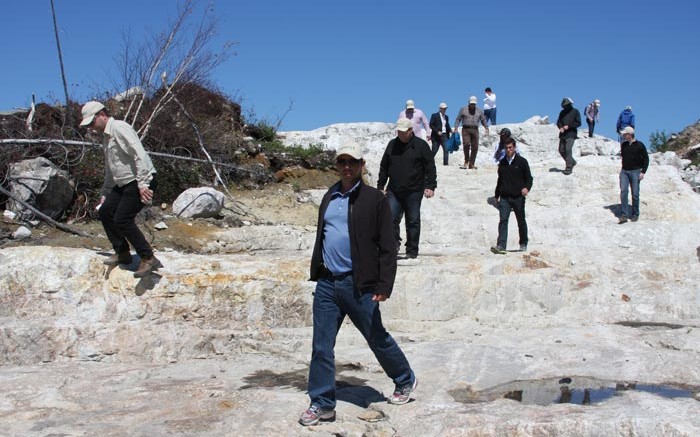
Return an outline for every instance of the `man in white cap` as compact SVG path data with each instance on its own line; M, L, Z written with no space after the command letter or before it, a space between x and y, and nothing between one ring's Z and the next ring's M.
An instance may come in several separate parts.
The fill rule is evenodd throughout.
M452 131L452 130L449 124L449 118L446 112L448 105L442 101L439 106L439 111L431 115L430 124L432 146L432 150L434 157L442 145L443 150L443 165L448 166L449 152L446 146L447 141Z
M634 128L627 126L622 129L620 133L624 140L621 146L621 159L622 167L619 175L621 192L620 191L621 207L619 222L621 224L626 223L628 218L633 222L637 222L640 212L640 183L644 178L649 165L649 159L646 147L643 143L635 139ZM632 206L631 211L628 202L628 194L631 189L632 195Z
M428 120L424 112L416 107L413 100L407 100L406 102L405 109L399 113L399 119L404 118L411 120L414 135L426 140L430 138L431 134Z
M391 207L393 218L395 240L400 246L400 223L405 211L406 217L405 225L406 233L406 258L417 258L419 249L420 231L421 226L420 209L423 197L432 198L437 185L434 157L428 144L424 140L413 135L411 121L406 119L399 119L397 123L397 137L391 140L387 146L381 160L377 184L378 189L385 191Z
M588 104L584 112L589 130L589 138L593 138L595 125L599 120L599 112L600 100L596 99L589 104Z
M475 163L479 144L479 133L478 128L480 123L484 128L488 136L489 130L486 118L482 110L476 106L477 102L476 96L470 96L468 105L461 108L455 120L454 130L456 130L462 123L462 138L464 153L464 164L459 168L464 169L476 169Z
M308 384L310 407L299 417L299 423L305 426L315 425L322 421L335 421L336 396L334 347L337 334L346 315L363 335L382 368L395 384L394 392L389 398L389 403L401 405L408 402L417 385L417 379L401 349L382 324L379 303L388 299L392 292L397 268L396 259L396 244L393 234L391 210L386 196L377 189L364 184L362 176L365 163L361 147L354 143L346 143L337 150L336 168L340 175L340 181L331 187L323 198L319 210L317 231L310 269L310 279L317 282L313 299L313 341Z
M102 134L105 163L105 178L98 207L99 215L106 233L116 253L105 260L104 264L111 266L132 263L130 245L133 246L140 259L140 264L133 275L138 278L143 277L162 266L159 260L154 256L152 248L135 222L135 217L145 204L151 204L157 183L155 177L156 171L137 134L131 125L123 121L112 118L103 104L96 101L89 101L82 108L82 120L80 125Z

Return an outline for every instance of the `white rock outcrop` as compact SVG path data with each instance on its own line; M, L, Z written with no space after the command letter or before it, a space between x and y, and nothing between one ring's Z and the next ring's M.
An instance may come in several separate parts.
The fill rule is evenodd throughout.
M700 436L700 368L696 365L700 352L700 197L681 179L678 167L654 157L641 188L641 214L639 222L617 225L620 162L616 142L600 137L576 142L577 167L571 176L562 175L556 128L537 117L524 123L495 126L482 140L475 171L460 170L461 151L450 156L450 166L439 165L436 197L423 200L420 258L400 261L393 297L381 305L385 324L404 350L420 381L414 401L402 406L388 405L385 398L394 388L362 338L346 320L335 347L338 388L337 421L306 429L295 422L308 403L306 388L312 336L311 320L314 283L306 281L315 226L251 226L223 229L213 235L209 254L158 253L165 267L157 275L137 281L128 269L102 266L103 255L87 250L27 246L0 250L0 403L1 435L110 435L287 436L306 435L385 436ZM495 255L488 252L497 234L498 211L487 202L496 184L496 166L490 162L496 130L508 125L533 171L534 185L526 204L530 236L529 251ZM394 127L383 123L334 125L311 132L285 133L286 141L334 148L350 138L363 144L371 183L375 180L381 155ZM518 247L517 227L512 217L508 247ZM312 190L303 197L317 203L323 190ZM232 245L239 253L222 253Z

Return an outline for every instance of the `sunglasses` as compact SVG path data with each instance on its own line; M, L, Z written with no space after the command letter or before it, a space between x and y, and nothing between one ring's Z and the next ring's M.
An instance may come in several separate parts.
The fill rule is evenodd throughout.
M340 159L336 160L336 165L343 167L345 166L349 166L356 165L360 163L360 160L356 159Z

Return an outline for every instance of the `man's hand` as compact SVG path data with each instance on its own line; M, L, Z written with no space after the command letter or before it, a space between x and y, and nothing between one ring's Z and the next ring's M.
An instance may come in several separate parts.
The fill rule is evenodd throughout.
M382 302L387 300L387 296L382 294L374 294L372 298L373 301L378 302Z
M640 173L639 178L640 181L644 179L645 174L644 173Z
M140 187L139 189L141 202L145 204L150 204L153 198L153 191L146 187Z
M525 198L528 195L529 191L527 188L523 188L521 191L521 193Z
M105 196L101 196L99 203L96 205L95 210L95 211L99 211L99 210L103 204L106 198Z
M424 191L424 195L426 198L430 198L434 196L434 191L426 188Z

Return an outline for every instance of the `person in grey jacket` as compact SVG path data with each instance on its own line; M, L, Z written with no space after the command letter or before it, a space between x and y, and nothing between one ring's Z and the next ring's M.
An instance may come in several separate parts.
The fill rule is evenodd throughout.
M599 112L600 100L596 99L592 102L586 106L584 113L589 130L589 138L593 138L595 125L599 120Z
M137 279L143 277L162 266L161 262L153 255L153 249L135 223L135 218L144 205L151 203L157 185L155 177L156 171L137 134L131 125L123 121L112 118L103 104L96 101L89 101L82 108L82 119L80 126L89 128L103 134L103 143L105 162L105 178L100 201L97 207L102 224L116 253L104 260L104 264L111 266L131 263L130 243L140 257L140 263L134 275Z
M570 175L576 162L573 156L573 149L574 143L577 137L577 128L581 126L581 117L579 111L573 107L573 100L568 97L564 97L561 103L562 110L560 112L557 122L557 126L559 129L559 153L565 161L566 169L562 172L566 175Z

